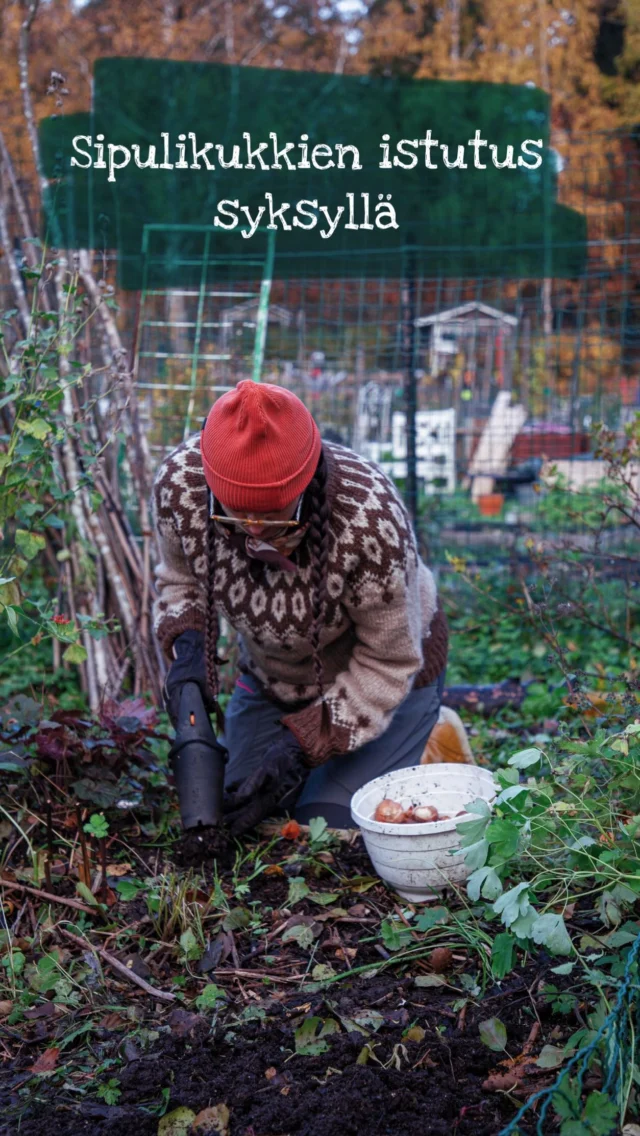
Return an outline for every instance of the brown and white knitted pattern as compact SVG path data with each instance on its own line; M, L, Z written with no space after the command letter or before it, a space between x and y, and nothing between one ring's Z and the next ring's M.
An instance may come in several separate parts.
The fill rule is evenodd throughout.
M333 755L353 751L381 734L408 690L432 682L446 663L448 635L432 574L419 557L410 521L396 488L380 468L346 448L324 442L327 470L326 490L329 516L328 596L320 639L326 707L324 722L314 676L310 636L312 617L311 563L306 539L292 556L299 570L292 574L267 564L257 581L241 541L216 537L215 608L239 632L241 667L256 677L268 695L292 707L283 720L300 741L312 764L320 764ZM156 571L155 632L168 658L174 639L186 629L204 629L207 598L207 494L197 434L173 450L160 467L154 483L152 504L160 556Z

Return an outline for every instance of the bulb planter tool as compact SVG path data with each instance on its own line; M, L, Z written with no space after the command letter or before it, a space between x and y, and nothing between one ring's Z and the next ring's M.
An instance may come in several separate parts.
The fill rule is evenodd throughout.
M183 828L187 830L205 826L221 825L223 818L223 808L224 762L197 683L184 683L180 699L175 741L169 752L169 756L177 791Z

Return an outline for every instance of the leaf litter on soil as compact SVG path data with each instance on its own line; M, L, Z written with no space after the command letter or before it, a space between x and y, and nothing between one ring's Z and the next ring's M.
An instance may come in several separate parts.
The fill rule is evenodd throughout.
M20 1136L37 1136L45 1127L58 1136L130 1136L157 1136L160 1122L181 1108L190 1119L184 1135L207 1129L193 1127L194 1119L221 1108L229 1136L348 1136L378 1130L389 1136L405 1136L422 1116L421 1132L494 1135L515 1113L507 1088L521 1101L553 1078L554 1070L535 1063L544 1043L559 1042L548 998L531 996L555 960L541 958L496 984L490 978L482 999L476 995L479 959L455 942L444 898L435 906L422 908L414 932L401 921L396 897L372 877L361 841L333 845L320 862L309 856L309 846L283 838L254 853L244 877L235 858L214 877L176 877L178 904L195 919L187 933L180 925L152 951L153 927L137 896L108 912L124 928L134 908L141 926L129 940L109 938L109 949L144 966L147 980L185 1000L166 1006L105 969L99 983L96 971L90 1004L60 1005L61 1015L25 1019L12 1028L22 1040L5 1075L0 1107L4 1116L20 1117ZM503 1029L509 1055L523 1052L537 1014L544 1025L538 1046L523 1065L504 1069ZM194 913L208 917L211 894L227 902L203 942ZM404 932L402 950L388 951L393 936L380 932L383 922ZM99 916L85 925L84 935L95 942ZM402 962L403 952L422 946L419 957ZM489 1021L494 1051L481 1036ZM75 1029L79 1034L59 1053ZM108 1086L97 1098L96 1085Z
M335 835L321 819L304 829L293 821L267 828L260 842L228 842L217 829L185 834L167 855L166 827L109 812L108 832L88 805L82 817L68 796L53 807L57 848L50 858L48 892L24 848L5 870L5 916L16 930L4 962L10 984L0 1003L0 1037L5 1050L0 1092L0 1132L35 1133L156 1136L161 1122L175 1120L191 1135L209 1128L234 1136L348 1136L370 1131L403 1136L417 1127L427 1133L495 1136L527 1097L552 1081L570 1052L567 1043L580 1024L574 977L543 950L517 970L513 936L490 927L452 893L414 911L374 877L360 837ZM127 783L119 747L129 761L150 743L148 725L132 714L112 725L119 746L89 735L88 724L73 723L82 771L99 754L127 808L134 781ZM137 777L149 803L142 816L166 817L166 796L154 770L155 757L146 750ZM581 901L570 911L574 928L598 951L600 920ZM109 784L103 771L100 788L84 786L98 810ZM87 871L75 833L91 838ZM42 806L35 797L28 805L38 825ZM522 1136L533 1131L534 1120L521 1125ZM72 729L67 718L56 728Z

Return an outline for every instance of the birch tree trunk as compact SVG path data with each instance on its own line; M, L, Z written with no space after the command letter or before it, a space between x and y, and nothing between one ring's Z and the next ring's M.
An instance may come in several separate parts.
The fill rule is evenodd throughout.
M114 313L106 304L105 290L96 280L88 250L80 250L75 268L67 255L54 255L55 271L26 281L10 251L17 236L30 267L43 269L41 253L33 239L31 222L4 136L0 133L0 240L8 252L7 261L23 339L39 332L32 328L31 310L57 313L56 351L63 395L58 410L61 429L54 469L61 488L69 494L70 525L56 548L65 555L60 562L47 544L49 563L59 565L58 595L80 631L87 658L80 668L81 684L95 710L105 695L116 696L126 678L136 695L147 690L160 703L164 665L151 631L152 584L151 579L152 539L149 512L152 467L149 448L141 426L134 381ZM49 185L42 168L37 127L29 81L29 38L40 0L27 0L19 35L18 60L23 113L44 208L48 202ZM126 434L134 513L130 521L122 501L118 458L121 431ZM86 624L114 618L121 629L103 638L94 638ZM91 364L92 344L99 344L106 365L98 371ZM80 308L80 283L88 302ZM60 663L60 646L55 644L54 663ZM104 399L109 399L109 413L104 417ZM94 488L102 499L96 504ZM139 530L141 547L133 529Z

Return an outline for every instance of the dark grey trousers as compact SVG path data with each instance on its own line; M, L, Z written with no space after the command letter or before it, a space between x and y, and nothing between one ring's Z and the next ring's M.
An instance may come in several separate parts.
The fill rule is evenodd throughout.
M418 764L426 743L438 717L445 678L444 670L434 682L420 689L411 691L397 708L385 732L352 753L336 756L310 773L295 803L290 801L289 810L300 823L307 823L311 817L323 816L331 827L351 828L350 799L362 785L386 772ZM230 754L225 776L226 784L242 779L255 770L268 746L275 742L288 731L278 720L291 709L267 698L253 677L242 674L238 679L225 713L225 731L222 739Z

